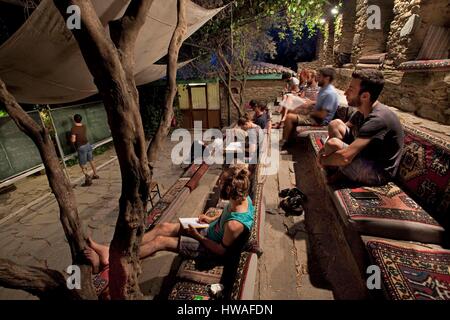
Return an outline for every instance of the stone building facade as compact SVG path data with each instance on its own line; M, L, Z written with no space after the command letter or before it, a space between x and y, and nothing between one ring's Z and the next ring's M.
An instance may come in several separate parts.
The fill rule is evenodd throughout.
M342 32L332 40L335 44L330 53L329 39L325 39L321 44L318 62L299 64L299 68L307 66L317 67L331 64L337 67L338 78L336 83L338 88L345 89L351 78L352 71L356 68L368 67L363 60L368 56L376 54L385 54L379 64L369 66L383 71L386 79L386 86L380 100L384 103L402 110L413 113L421 117L437 121L444 124L450 124L450 67L437 69L433 68L417 70L406 70L402 67L406 62L417 60L422 47L426 41L427 32L433 27L446 28L447 37L450 37L450 2L446 0L345 0L341 11L342 27ZM373 22L374 4L380 11L380 29L369 29L368 20ZM438 60L445 60L448 66L449 52L445 55ZM337 57L346 57L347 61L339 63ZM414 27L408 32L404 32L411 23Z
M243 101L246 105L251 99L261 100L267 103L274 102L286 86L286 80L281 79L283 73L289 73L294 74L295 72L283 66L259 62L255 62L253 66L248 71L248 79L245 86ZM231 102L228 99L227 90L223 84L221 84L220 95L221 103L221 120L223 127L238 120L238 112ZM236 101L239 101L239 96L240 84L234 80L232 83L232 90L235 94Z
M286 84L286 81L280 79L276 79L260 80L256 79L247 81L244 95L244 103L248 103L252 99L265 101L267 103L274 102L283 90ZM228 115L230 111L230 123L238 120L238 112L231 102L229 106L228 105L226 89L222 84L221 89L221 121L223 126L228 125ZM238 87L236 83L236 88ZM237 94L236 97L238 99Z

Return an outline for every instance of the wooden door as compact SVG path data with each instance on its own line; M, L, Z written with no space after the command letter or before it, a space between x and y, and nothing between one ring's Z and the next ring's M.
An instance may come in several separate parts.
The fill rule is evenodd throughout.
M218 83L179 85L178 90L180 107L182 114L182 128L191 129L194 127L194 121L201 121L203 129L214 128L220 128L220 108L219 87Z

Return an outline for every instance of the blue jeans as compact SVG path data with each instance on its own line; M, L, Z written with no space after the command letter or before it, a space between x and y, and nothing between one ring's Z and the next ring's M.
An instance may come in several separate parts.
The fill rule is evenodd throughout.
M77 151L78 153L79 163L81 166L85 166L86 165L88 161L92 161L93 159L93 149L91 144L89 143L88 142L87 144L80 146Z

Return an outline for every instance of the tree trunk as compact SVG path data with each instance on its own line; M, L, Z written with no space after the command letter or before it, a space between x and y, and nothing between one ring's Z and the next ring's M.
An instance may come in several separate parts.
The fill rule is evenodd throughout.
M81 10L81 29L72 30L104 103L120 167L122 180L122 189L119 201L119 215L110 248L110 294L112 299L138 299L143 297L138 282L138 277L141 271L139 256L139 248L144 231L144 219L151 175L147 159L147 151L143 127L139 109L138 94L134 79L134 46L139 31L145 22L147 14L154 0L135 0L130 3L121 19L110 24L111 36L112 40L108 37L104 28L100 22L91 1L79 0L53 0L62 16L67 18L66 9L69 5L78 5Z
M225 56L219 44L216 54L217 52L217 57L220 64L225 75L223 77L219 72L218 74L221 80L224 84L227 89L228 96L230 100L231 100L233 105L236 109L238 113L238 117L240 118L243 114L241 107L239 103L234 96L232 90L232 79L233 69L230 63L227 61Z
M177 25L175 29L169 46L169 50L168 54L169 60L167 67L168 84L166 96L166 100L164 110L163 119L154 137L151 141L148 150L148 158L151 168L157 160L159 151L165 138L167 137L174 114L173 105L174 99L177 92L176 82L177 66L179 51L183 42L183 39L187 32L186 7L187 0L177 0L178 14Z
M0 79L0 105L4 107L21 131L30 137L36 145L38 149L45 168L50 187L54 194L60 210L60 220L70 247L73 264L80 266L81 272L82 288L78 294L85 299L96 299L97 297L92 286L91 277L92 270L90 264L84 257L82 253L86 246L85 237L82 226L78 214L74 194L71 186L69 182L66 178L61 168L54 146L47 129L38 125L21 107L12 95L8 92L5 84Z

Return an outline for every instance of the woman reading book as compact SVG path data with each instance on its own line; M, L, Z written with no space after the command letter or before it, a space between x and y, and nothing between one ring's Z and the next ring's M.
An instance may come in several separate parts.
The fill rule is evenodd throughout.
M139 254L140 258L143 259L163 250L176 252L188 258L196 258L202 256L223 256L227 251L244 232L251 230L254 220L254 207L249 196L250 182L248 169L242 166L235 166L227 169L223 174L220 180L220 197L224 200L230 200L222 212L218 212L214 217L203 214L198 217L198 222L209 224L208 228L200 229L190 226L186 229L179 223L161 223L143 236ZM94 273L108 265L109 261L109 247L97 243L90 239L88 240L89 248L85 252L86 257L90 260L94 268Z

